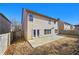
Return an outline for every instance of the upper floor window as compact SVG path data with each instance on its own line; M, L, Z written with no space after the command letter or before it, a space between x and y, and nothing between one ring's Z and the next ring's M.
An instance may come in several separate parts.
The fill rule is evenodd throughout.
M51 20L49 20L48 24L51 24Z
M56 24L56 21L54 21L54 24Z
M31 14L29 14L29 21L33 21L33 15Z

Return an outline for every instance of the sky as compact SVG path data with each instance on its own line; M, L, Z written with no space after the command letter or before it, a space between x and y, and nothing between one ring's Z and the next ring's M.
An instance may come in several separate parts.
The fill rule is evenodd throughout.
M77 24L79 24L79 4L75 3L24 3L26 4L22 3L9 3L5 4L7 3L3 3L1 4L0 2L0 13L2 13L11 21L15 20L20 23L21 23L22 15L22 8L24 8L32 10L45 15L48 16L52 17L53 18L57 18L55 19L60 18L60 20L67 22L74 25Z

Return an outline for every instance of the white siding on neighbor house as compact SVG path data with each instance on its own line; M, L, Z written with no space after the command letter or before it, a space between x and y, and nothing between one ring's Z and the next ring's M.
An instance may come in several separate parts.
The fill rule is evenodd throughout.
M70 26L71 28L71 25L65 24L64 24L64 30L71 30Z
M75 30L75 26L73 24L72 28L73 26L72 30Z
M64 24L64 30L74 30L75 28L75 26L73 25Z

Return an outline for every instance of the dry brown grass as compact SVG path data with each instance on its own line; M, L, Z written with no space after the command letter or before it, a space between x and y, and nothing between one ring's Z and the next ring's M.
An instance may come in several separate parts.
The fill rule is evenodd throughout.
M34 50L33 54L37 54L35 55L40 54L41 55L42 54L44 55L47 54L45 55L50 54L55 54L53 55L58 54L58 55L61 54L73 54L74 49L76 48L75 46L76 44L75 43L76 39L75 41L72 37L72 40L71 38L69 39L63 39L51 42L51 43L46 44L42 46L40 46L34 49Z
M78 49L79 47L77 47L77 42L78 44L77 39L73 38L68 38L70 37L66 38L65 38L51 42L38 47L34 48L31 47L29 43L24 41L19 43L16 43L15 45L15 43L10 46L6 51L5 54L8 55L6 54L13 55L13 54L17 55L21 54L22 55L31 55L29 54L34 55L51 55L49 54L58 55L71 55L75 53L76 50L79 54Z
M28 42L22 41L23 42L17 41L18 42L14 43L10 46L8 48L5 52L4 54L7 55L24 55L27 54L25 55L31 54L33 49Z

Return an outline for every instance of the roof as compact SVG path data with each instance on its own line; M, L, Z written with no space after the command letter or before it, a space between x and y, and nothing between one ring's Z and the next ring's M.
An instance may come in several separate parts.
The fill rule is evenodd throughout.
M3 18L4 17L7 21L11 23L11 21L9 21L7 17L5 17L1 12L0 14Z
M73 26L79 26L79 24L75 25Z
M64 22L65 24L72 25L70 23Z
M59 20L59 21L64 23L65 24L73 26L75 26L67 22L61 21L63 20Z
M37 12L27 9L24 9L28 12L36 15L42 16L46 18L47 18L58 21L57 19L47 16L43 14L41 14Z
M25 8L22 8L25 9L29 13L45 17L53 20L56 20L56 21L61 21L60 19L55 19L55 18L50 17L43 14L41 14L37 12ZM65 24L72 25L73 24L67 23L67 22L64 22ZM62 21L63 22L63 21Z

